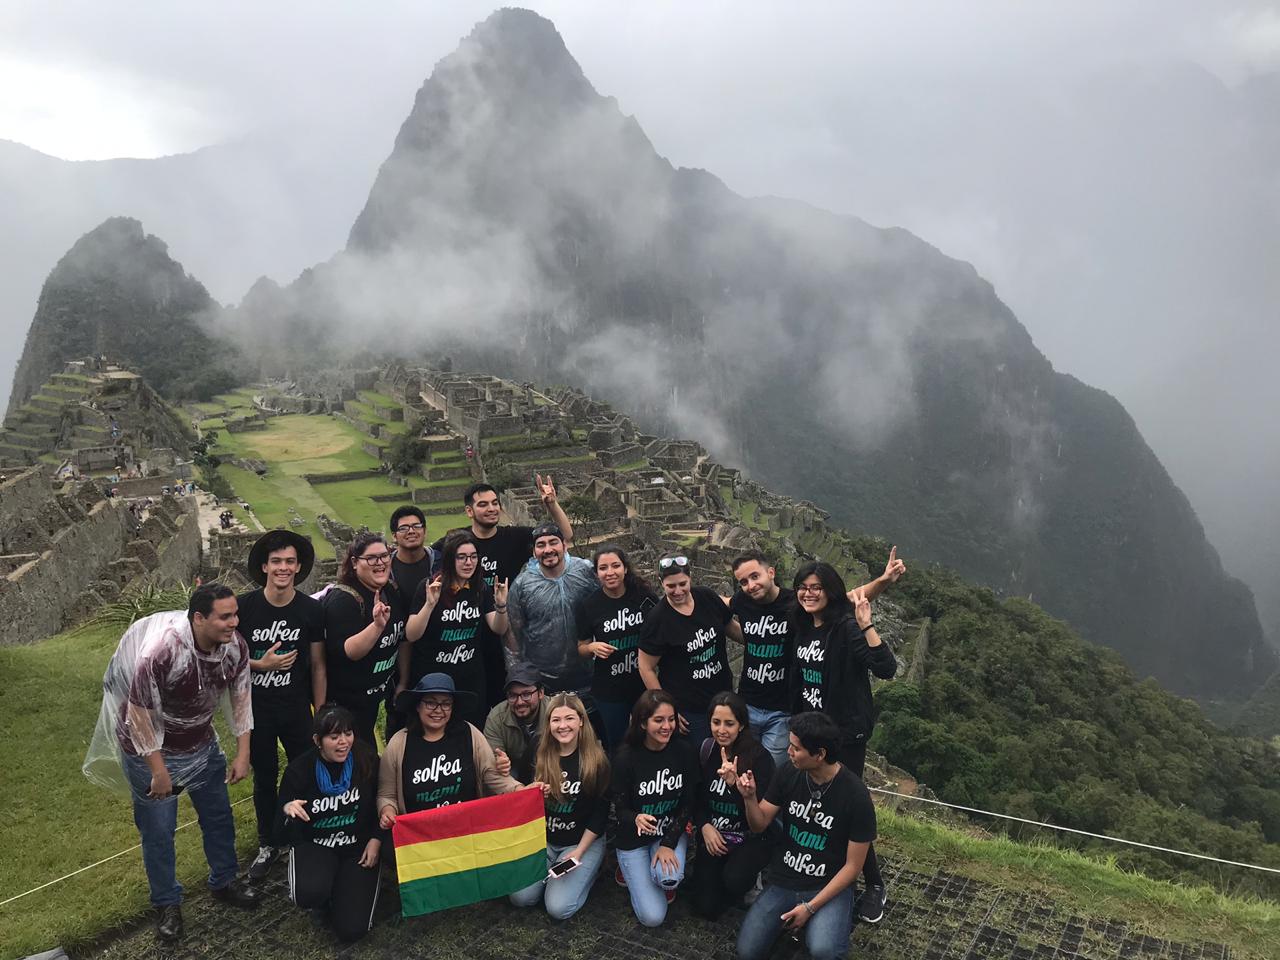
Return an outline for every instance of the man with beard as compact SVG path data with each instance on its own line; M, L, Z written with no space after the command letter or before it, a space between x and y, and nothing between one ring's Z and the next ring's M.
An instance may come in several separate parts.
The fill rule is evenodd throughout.
M470 532L475 540L479 559L477 571L491 590L498 579L513 583L528 564L532 553L534 528L516 525L499 525L502 509L498 492L492 485L482 482L468 486L463 498L465 512L471 520ZM504 702L502 639L482 628L481 633L488 673L486 687L488 707ZM564 543L571 544L573 535L572 525L558 501L552 478L536 474L535 479L543 503L549 514L551 523L560 531ZM431 545L437 556L443 551L444 537Z
M392 577L404 598L410 599L416 595L419 584L435 573L439 563L439 550L425 546L426 520L422 509L412 505L401 505L391 515L389 524L395 547L392 559Z

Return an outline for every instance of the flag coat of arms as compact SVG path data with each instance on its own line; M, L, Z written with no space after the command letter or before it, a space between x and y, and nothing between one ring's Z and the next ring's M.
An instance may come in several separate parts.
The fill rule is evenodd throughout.
M403 916L415 916L504 896L545 878L547 869L544 802L541 790L535 787L503 795L398 816L392 829Z

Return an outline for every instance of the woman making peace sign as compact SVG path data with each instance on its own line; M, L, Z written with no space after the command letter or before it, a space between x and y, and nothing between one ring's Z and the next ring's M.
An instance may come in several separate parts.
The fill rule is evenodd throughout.
M712 696L709 712L711 735L700 747L702 785L695 814L698 848L690 883L693 911L711 920L741 901L770 859L771 846L765 835L753 833L747 821L741 795L736 788L739 773L750 771L762 792L775 774L773 760L750 732L747 705L739 695L725 691Z
M482 620L495 635L503 635L507 629L507 604L508 584L505 579L495 580L492 592L478 572L478 548L472 533L464 531L449 535L444 544L441 573L435 580L421 582L411 608L417 611L408 617L406 635L411 644L407 687L412 687L427 673L440 672L452 677L458 690L468 691L476 695L459 703L459 717L482 729L485 723L486 664L480 629Z

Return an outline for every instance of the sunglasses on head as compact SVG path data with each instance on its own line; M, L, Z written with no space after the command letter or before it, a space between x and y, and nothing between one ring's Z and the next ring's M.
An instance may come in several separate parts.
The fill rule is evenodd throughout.
M687 569L691 563L686 556L663 557L659 562L659 569L664 571L672 568L681 569Z

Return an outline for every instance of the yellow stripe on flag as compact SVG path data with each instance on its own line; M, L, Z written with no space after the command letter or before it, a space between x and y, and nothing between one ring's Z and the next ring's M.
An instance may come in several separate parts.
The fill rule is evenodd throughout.
M542 818L513 827L398 847L395 851L398 878L401 884L420 879L473 870L522 858L546 848L545 822Z

